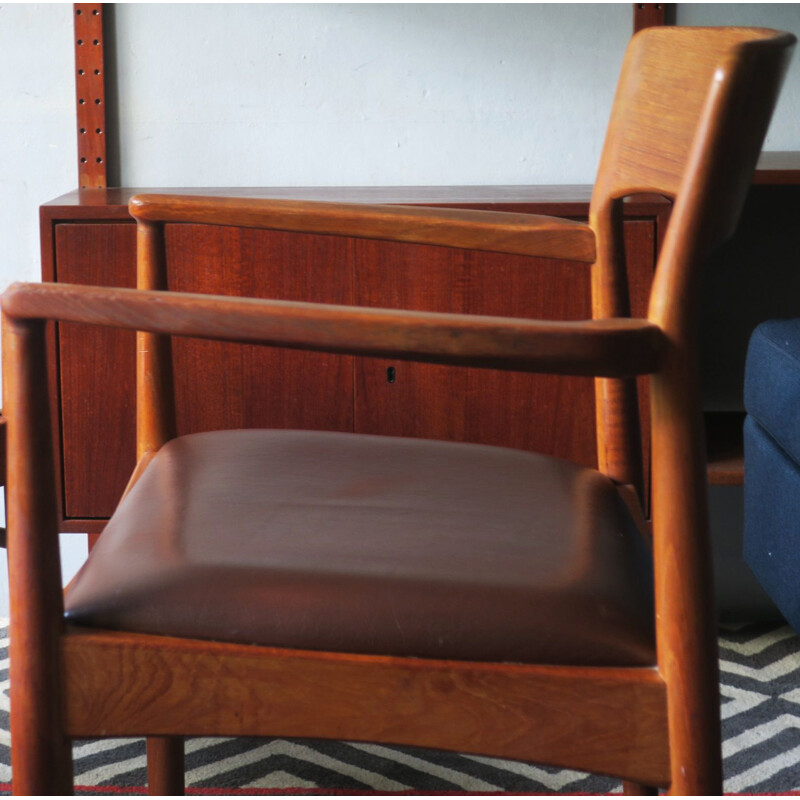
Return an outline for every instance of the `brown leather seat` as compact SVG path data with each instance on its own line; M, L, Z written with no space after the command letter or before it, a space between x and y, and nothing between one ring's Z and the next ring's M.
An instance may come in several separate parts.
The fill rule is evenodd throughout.
M288 431L226 431L187 436L166 443L121 505L66 595L67 618L77 624L132 631L296 648L445 658L564 664L647 665L655 663L650 555L612 483L598 472L544 456L503 448L361 435Z

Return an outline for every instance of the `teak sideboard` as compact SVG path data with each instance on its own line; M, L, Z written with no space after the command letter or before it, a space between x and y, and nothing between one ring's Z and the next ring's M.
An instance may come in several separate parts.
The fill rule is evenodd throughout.
M179 433L225 428L269 427L336 430L460 440L526 448L594 465L595 461L593 386L591 379L502 373L489 371L177 339L174 348ZM589 274L585 264L327 236L302 235L194 225L167 226L168 280L173 290L386 307L553 319L580 319L590 317ZM134 334L63 324L51 331L51 369L62 531L99 533L113 510L134 465ZM47 281L114 286L135 286L135 226L127 211L127 201L135 194L159 189L80 189L41 206L42 276ZM467 187L280 189L200 189L159 191L480 208L587 218L590 187ZM627 201L624 222L633 315L644 315L657 252L669 215L669 203L653 195ZM724 460L712 479L725 483L739 481L741 468L728 441L739 417L735 399L708 423ZM754 188L749 206L763 210L762 188L778 195L788 187L796 213L800 210L798 186L778 186L800 161L791 154L760 174L768 186ZM643 426L647 429L646 402L642 396Z

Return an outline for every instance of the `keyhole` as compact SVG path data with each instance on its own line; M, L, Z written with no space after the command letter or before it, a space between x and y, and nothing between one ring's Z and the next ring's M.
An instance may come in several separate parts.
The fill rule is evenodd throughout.
M396 372L395 367L392 366L387 368L387 382L391 384L395 383L396 377Z

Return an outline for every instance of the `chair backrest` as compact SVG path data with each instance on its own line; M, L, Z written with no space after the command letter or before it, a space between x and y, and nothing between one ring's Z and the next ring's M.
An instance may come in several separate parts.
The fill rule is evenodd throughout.
M660 255L652 291L649 318L680 337L695 324L698 268L706 253L734 232L795 37L768 29L742 28L715 29L664 27L646 29L633 38L626 52L591 204L591 221L598 235L598 256L592 279L593 315L597 318L629 315L620 202L631 194L658 193L674 200L670 224ZM636 398L634 382L597 381L598 449L601 469L621 482L638 484L641 472Z
M659 193L675 199L684 185L688 171L696 166L696 155L710 161L736 162L737 170L715 175L708 188L715 190L714 227L707 244L717 244L733 232L780 86L794 36L767 29L743 28L721 28L717 29L662 27L645 29L633 38L627 51L616 94L592 200L593 208L599 210L610 202L635 193ZM708 126L715 123L721 126L721 135L715 139Z

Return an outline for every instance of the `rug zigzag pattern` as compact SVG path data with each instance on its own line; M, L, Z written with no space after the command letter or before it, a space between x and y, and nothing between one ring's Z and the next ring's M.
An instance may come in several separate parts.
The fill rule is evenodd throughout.
M358 793L426 792L437 793L617 793L621 788L618 781L568 770L489 758L416 749L344 742L211 738L194 738L186 741L186 773L189 790L237 788L270 793L317 794L324 790ZM723 630L720 640L720 653L725 791L735 793L774 793L800 790L800 641L789 627L754 625ZM146 772L144 741L137 738L76 742L74 748L75 782L86 788L82 793L121 793L144 785ZM0 783L10 782L10 738L8 730L8 642L5 629L0 629Z
M762 626L749 626L725 631L720 640L720 660L723 730L723 751L726 791L737 793L760 793L797 791L800 786L800 667L800 641L789 626L766 629Z

